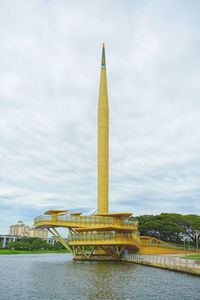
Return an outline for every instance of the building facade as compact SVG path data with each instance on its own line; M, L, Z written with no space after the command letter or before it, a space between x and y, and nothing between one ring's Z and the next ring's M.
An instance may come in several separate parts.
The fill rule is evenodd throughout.
M10 226L9 234L10 236L25 237L38 237L43 239L47 239L48 237L48 230L46 229L37 229L33 227L31 228L25 224L20 219L17 224L13 225Z

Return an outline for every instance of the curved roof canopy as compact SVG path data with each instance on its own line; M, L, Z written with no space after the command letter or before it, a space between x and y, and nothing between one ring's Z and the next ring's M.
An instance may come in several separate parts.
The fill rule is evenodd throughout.
M98 214L95 214L95 216L110 217L115 217L123 219L127 218L133 215L131 214L133 213L102 213Z
M53 210L48 210L43 214L47 215L58 214L62 213L66 213L69 211L67 210L61 210L51 209Z

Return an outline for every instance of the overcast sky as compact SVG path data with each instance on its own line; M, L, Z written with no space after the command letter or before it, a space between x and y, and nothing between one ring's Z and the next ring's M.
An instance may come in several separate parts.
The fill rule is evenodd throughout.
M48 209L68 209L72 212L80 211L90 213L97 209L97 112L102 42L105 42L110 116L109 208L111 212L131 212L135 215L171 212L186 214L200 214L200 208L200 30L200 1L168 0L145 1L141 0L86 0L82 1L52 0L1 0L0 5L0 192L0 233L8 233L10 225L21 219L31 227L34 218Z

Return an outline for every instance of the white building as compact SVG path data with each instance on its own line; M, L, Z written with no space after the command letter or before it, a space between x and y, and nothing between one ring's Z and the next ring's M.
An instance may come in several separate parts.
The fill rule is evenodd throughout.
M25 237L38 237L44 239L48 238L48 230L44 229L36 229L33 227L31 228L23 223L24 222L20 220L17 224L13 225L10 226L9 235L14 236Z

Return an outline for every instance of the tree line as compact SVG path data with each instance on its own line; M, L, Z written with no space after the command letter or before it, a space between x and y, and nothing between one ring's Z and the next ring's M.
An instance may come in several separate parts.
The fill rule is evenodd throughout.
M20 241L15 241L8 243L8 246L7 246L9 249L20 250L34 251L35 250L56 250L65 249L65 247L58 241L53 244L55 245L52 245L48 243L44 240L40 238L34 237L24 237L19 240Z
M141 236L148 236L156 238L166 242L182 244L185 240L186 243L190 243L191 245L195 245L196 238L195 237L195 230L200 230L200 216L191 214L187 215L184 215L172 213L162 213L158 215L143 215L136 218L139 220L139 231Z

